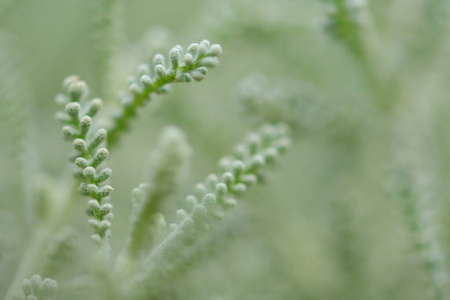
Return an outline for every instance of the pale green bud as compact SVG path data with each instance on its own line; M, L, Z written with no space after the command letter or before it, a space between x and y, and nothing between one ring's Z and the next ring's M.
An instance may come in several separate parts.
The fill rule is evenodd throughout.
M213 193L209 193L204 196L203 199L202 203L208 208L213 207L215 204L217 200L215 195Z
M240 181L247 185L247 186L251 186L255 185L258 181L257 177L253 174L245 174L240 177Z
M84 169L85 168L89 165L89 162L85 159L81 157L79 157L75 159L75 165L79 167Z
M87 91L87 86L85 82L83 81L76 81L69 85L68 92L70 97L72 101L79 101L82 97Z
M102 182L108 179L112 174L112 170L108 168L103 168L97 176L96 175L95 181L98 183Z
M235 177L239 177L245 170L246 166L244 162L239 160L237 160L232 163L232 170L234 174Z
M161 54L156 54L153 59L153 64L154 66L161 65L165 67L165 59L163 55Z
M25 279L22 284L22 289L26 296L27 295L32 294L33 292L33 290L31 282L29 279Z
M192 56L194 58L196 57L198 52L199 46L199 44L197 43L193 43L188 46L187 50Z
M88 201L88 205L86 210L88 215L91 216L95 216L96 213L100 210L100 206L97 200L92 199Z
M178 67L181 56L181 52L179 48L175 47L169 51L169 55L173 70L174 69L176 69Z
M198 67L196 70L202 74L205 75L207 74L208 70L206 67Z
M96 176L96 172L95 168L94 168L90 166L88 167L86 167L83 171L83 176L88 179L92 181L95 177Z
M236 206L237 205L237 201L235 199L231 198L226 198L223 203L224 207L227 208L232 208Z
M227 185L223 183L218 183L215 187L215 191L218 196L222 196L226 195L226 194L228 190Z
M191 77L196 81L202 81L205 77L205 75L198 71L192 71L191 73Z
M208 193L208 189L204 184L200 183L195 186L195 195L201 198L206 194Z
M90 142L88 146L89 151L90 150L93 150L99 146L102 142L106 140L107 135L107 131L104 129L98 129L93 138Z
M239 197L242 197L245 193L247 190L247 189L246 185L242 183L239 183L233 186L233 193Z
M223 184L224 182L227 186L228 187L232 185L230 184L233 184L235 179L233 174L228 172L227 172L223 174L222 178Z
M109 185L106 185L100 188L98 194L99 192L100 197L103 198L108 197L114 189Z
M218 176L214 174L209 174L205 181L207 186L211 189L214 189L216 185L219 181L219 180Z
M49 278L45 278L42 282L41 289L41 291L47 293L56 291L58 288L58 283L54 280Z
M187 65L185 66L190 66L194 64L194 58L192 54L190 53L186 53L188 54L185 54L184 59L184 63Z
M64 126L62 129L63 134L65 138L70 139L72 139L78 136L78 134L76 130L70 126Z
M103 103L101 99L97 98L95 98L90 101L86 114L87 116L94 117L98 112L101 108Z
M198 204L197 198L196 197L192 195L189 195L186 197L186 201L189 206L194 207Z
M275 147L278 151L280 154L284 154L291 145L292 143L290 139L286 137L285 137L276 142Z
M103 162L108 157L109 153L107 149L105 148L99 148L101 149L97 150L90 164L91 166L95 168Z
M264 150L263 155L265 159L266 163L270 164L275 162L275 161L278 156L278 152L275 148L271 147Z
M200 60L200 65L210 68L218 67L219 61L217 58L213 57L206 57Z
M65 105L65 112L69 115L71 119L76 120L78 120L81 107L79 103L75 102L71 102Z
M164 66L162 65L156 65L155 68L155 72L158 78L161 78L165 76L166 74L166 70Z
M73 146L79 153L84 154L87 152L87 148L86 143L83 139L75 139L73 143Z
M148 88L151 87L152 83L152 81L150 77L151 76L146 75L142 75L140 79L141 83L144 87L144 88Z
M254 155L250 160L248 164L248 170L252 172L254 172L260 168L265 164L265 161L263 156L258 154L259 155Z
M92 123L92 118L88 116L84 116L80 121L80 135L83 137L85 137L90 128L90 127Z
M70 75L66 77L63 82L63 87L64 89L68 89L71 84L78 81L79 80L79 76L75 75Z
M212 44L208 52L207 51L207 55L212 56L217 56L221 55L223 51L222 52L222 48L221 45L217 44Z
M31 284L34 291L40 291L42 282L41 276L37 274L36 274L31 277Z
M185 220L188 216L187 212L185 210L181 209L180 209L176 211L177 219L181 222Z

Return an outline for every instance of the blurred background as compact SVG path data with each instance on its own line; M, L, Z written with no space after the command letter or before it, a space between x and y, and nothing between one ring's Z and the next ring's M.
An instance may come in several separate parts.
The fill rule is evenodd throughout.
M127 87L127 76L134 74L139 63L150 62L155 53L166 54L176 43L184 46L206 39L221 44L224 50L220 63L200 84L175 84L169 94L157 96L144 108L108 162L114 173L111 183L114 187L113 255L117 254L126 239L131 209L131 190L144 180L146 163L159 133L169 125L175 125L185 133L193 152L189 167L175 195L162 207L167 219L171 221L184 198L209 173L217 171L217 162L260 123L284 121L292 127L293 146L276 167L269 171L264 184L251 190L239 204L216 229L218 238L209 245L214 250L170 284L170 299L447 299L448 272L446 258L449 253L450 231L447 215L450 211L448 199L450 174L449 37L448 1L404 0L389 1L235 0L155 1L133 0L58 1L0 0L0 296L5 293L12 280L33 233L33 200L46 195L43 187L58 185L68 165L67 158L71 145L63 141L60 124L55 120L55 95L62 91L62 79L75 73L88 83L91 97L101 97L105 103L105 115L119 106L116 94ZM74 211L70 224L76 231L79 257L73 268L67 271L66 278L82 276L84 257L91 247L84 211Z

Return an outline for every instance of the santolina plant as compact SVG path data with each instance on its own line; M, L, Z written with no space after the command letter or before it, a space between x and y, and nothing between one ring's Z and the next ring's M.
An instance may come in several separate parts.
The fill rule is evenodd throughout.
M185 54L181 46L175 46L169 53L169 63L165 64L165 57L160 54L155 55L151 64L141 64L138 69L137 79L129 78L129 91L121 96L121 108L113 117L107 129L99 128L97 116L104 103L98 98L88 99L88 85L77 76L69 76L62 82L66 93L57 95L56 102L64 109L55 116L64 125L62 131L65 139L71 142L75 151L68 158L75 166L73 191L64 203L49 203L59 208L49 211L42 222L49 227L46 233L36 237L30 246L34 249L24 261L6 297L8 300L13 294L16 299L46 299L58 289L57 281L50 278L41 279L37 274L22 282L22 292L18 291L22 276L35 270L52 270L69 259L72 235L63 235L48 254L51 259L43 264L38 254L45 251L45 245L56 237L57 228L64 225L62 216L72 213L78 199L75 190L88 198L86 211L89 218L88 222L93 231L91 238L99 247L97 256L101 256L103 263L99 268L107 268L110 280L121 279L110 286L123 298L157 297L156 288L148 289L147 281L155 276L160 280L168 278L176 268L175 260L182 264L183 258L176 253L187 247L194 245L200 234L208 230L213 220L223 219L224 211L236 205L236 197L243 196L247 189L261 180L264 165L273 163L289 146L288 130L285 125L265 125L256 133L250 135L246 143L237 147L234 156L224 158L220 163L221 173L210 175L205 182L197 185L195 194L186 198L191 211L178 210L179 223L171 224L169 233L164 233L165 222L159 208L175 188L180 169L190 155L190 150L180 129L170 128L164 132L159 143L161 148L154 153L149 181L133 190L133 209L129 236L124 248L117 258L111 257L111 231L113 216L112 193L114 189L108 183L113 171L105 165L110 152L136 115L138 110L156 94L167 92L171 83L203 80L209 68L216 67L222 50L220 45L204 40L188 47ZM95 286L86 286L94 294L103 293L102 289L95 291ZM42 247L41 251L36 251L35 247Z
M376 1L352 0L290 1L252 0L146 1L99 0L61 1L2 1L0 9L0 296L9 299L190 299L223 300L248 299L333 299L440 300L449 298L448 256L450 239L448 215L450 133L449 38L450 2L419 0ZM56 120L54 103L48 100L58 93ZM281 160L293 139L295 148ZM220 42L222 46L208 42L204 37Z

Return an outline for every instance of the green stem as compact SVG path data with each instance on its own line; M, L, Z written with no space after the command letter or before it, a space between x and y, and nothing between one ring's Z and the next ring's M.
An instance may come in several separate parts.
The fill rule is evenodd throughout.
M165 85L176 81L176 72L179 70L184 73L192 71L201 66L198 61L204 57L198 57L195 64L188 66L177 66L171 73L160 78L144 89L140 92L134 93L131 102L122 106L122 110L118 117L114 118L113 125L108 129L107 144L109 148L115 146L118 141L121 134L127 130L131 120L136 116L137 110L148 102L152 93L160 89Z

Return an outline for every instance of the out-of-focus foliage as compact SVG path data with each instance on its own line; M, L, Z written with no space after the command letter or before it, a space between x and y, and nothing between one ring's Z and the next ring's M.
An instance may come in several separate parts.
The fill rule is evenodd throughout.
M241 0L149 1L137 0L23 1L0 0L0 297L35 299L242 299L449 299L450 222L446 216L450 211L450 104L450 7L449 1L407 0ZM109 183L113 188L114 220L100 223L110 203L89 202L89 212L96 233L108 224L108 250L98 254L85 214L87 200L75 193L80 180L72 177L73 162L66 160L72 146L63 143L60 127L54 117L57 107L52 99L60 92L62 79L76 73L90 84L89 99L101 97L104 105L96 118L93 132L102 127L121 133L108 158L108 167L114 171ZM186 81L169 70L179 70L203 80L204 74L172 66L191 62L179 46L207 39L221 44L224 50L218 66L199 84L173 84L169 94L152 95L150 103L144 94L156 80ZM288 123L293 146L281 160L277 158L287 145L286 128L280 125L246 136L265 123ZM167 67L161 72L162 63L151 61L158 52L167 56ZM75 117L86 115L88 103L83 102ZM110 117L117 109L122 112L113 123ZM124 127L119 119L131 111ZM130 107L126 99L139 99ZM266 164L270 172L258 172ZM86 153L87 162L95 153ZM180 166L190 160L188 169ZM249 188L255 181L263 184ZM277 165L268 166L276 157ZM93 168L81 164L83 170Z

